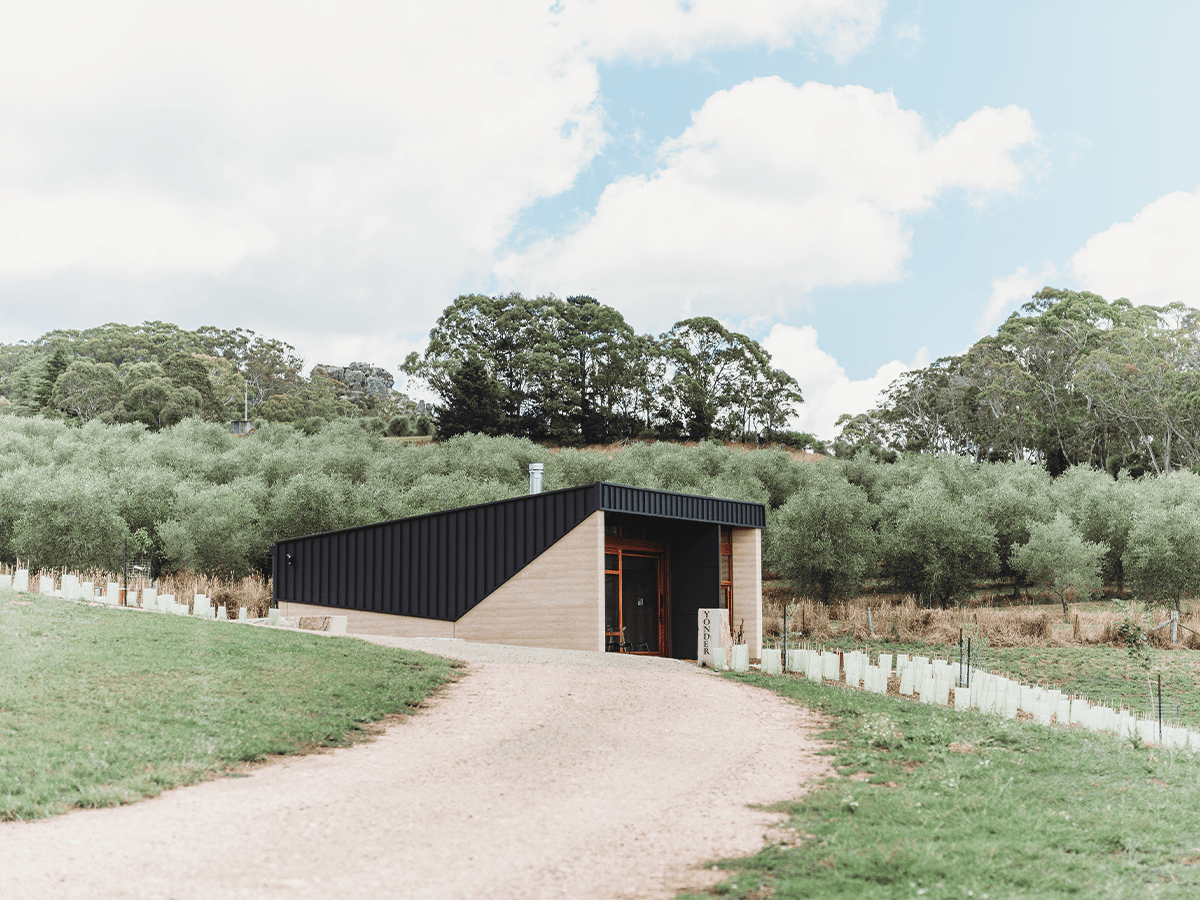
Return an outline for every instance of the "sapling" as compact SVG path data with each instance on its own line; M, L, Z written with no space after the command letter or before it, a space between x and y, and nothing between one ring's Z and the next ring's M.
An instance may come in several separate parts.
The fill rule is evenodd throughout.
M1113 603L1123 615L1123 619L1116 631L1116 637L1125 643L1132 663L1141 667L1145 675L1149 695L1153 704L1153 688L1151 682L1153 663L1143 614L1135 617L1131 605L1116 597Z
M795 627L795 618L798 604L794 596L793 600L785 606L784 613L784 622L782 638L782 646L784 654L785 668L786 666L786 655L788 651L790 633Z

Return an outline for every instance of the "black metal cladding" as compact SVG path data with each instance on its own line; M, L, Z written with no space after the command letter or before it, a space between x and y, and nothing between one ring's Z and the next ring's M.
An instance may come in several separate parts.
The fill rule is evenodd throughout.
M625 486L600 481L596 486L600 493L600 508L607 512L623 512L731 526L765 528L765 508L763 504L729 500Z
M743 527L765 527L764 505L602 483L518 497L509 500L282 541L273 546L274 600L444 620L457 620L595 511L621 512Z

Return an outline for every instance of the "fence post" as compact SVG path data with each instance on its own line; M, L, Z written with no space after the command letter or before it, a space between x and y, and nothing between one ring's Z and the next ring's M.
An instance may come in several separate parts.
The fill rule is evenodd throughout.
M1171 613L1171 640L1172 644L1176 643L1178 639L1179 613L1180 612L1172 610Z
M782 635L783 641L782 664L782 671L785 675L788 671L787 666L788 646L787 635L788 637L787 626L787 604L783 605L783 622Z

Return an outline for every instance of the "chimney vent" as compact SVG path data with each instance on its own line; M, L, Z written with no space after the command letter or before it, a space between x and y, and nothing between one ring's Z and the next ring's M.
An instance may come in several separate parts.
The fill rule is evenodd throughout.
M542 482L544 465L541 463L531 463L529 467L529 494L537 494L542 492Z

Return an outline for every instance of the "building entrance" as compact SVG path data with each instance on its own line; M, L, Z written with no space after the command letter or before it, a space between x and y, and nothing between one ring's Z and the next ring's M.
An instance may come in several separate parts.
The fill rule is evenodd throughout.
M605 562L605 645L607 651L669 656L669 633L667 593L667 571L665 554L646 548L627 548L616 546L610 541L606 547Z

